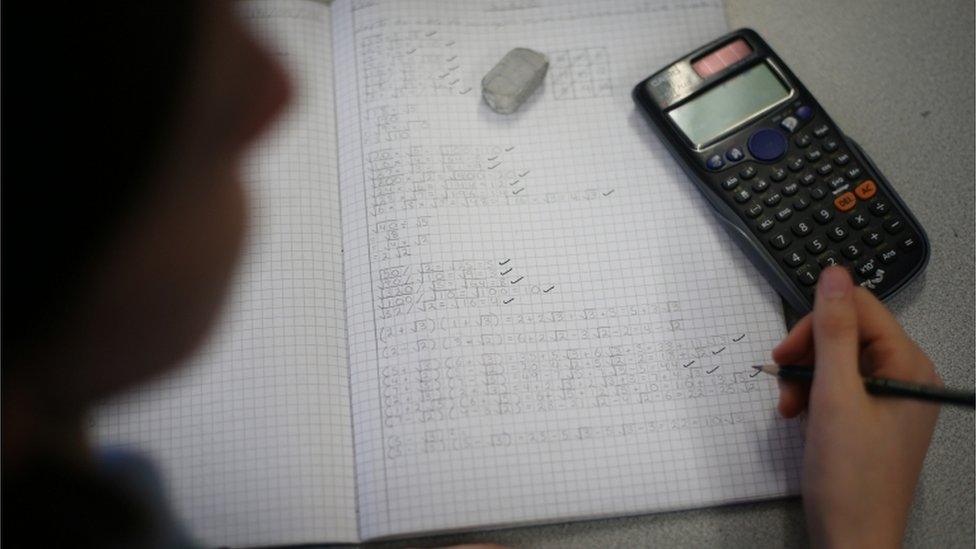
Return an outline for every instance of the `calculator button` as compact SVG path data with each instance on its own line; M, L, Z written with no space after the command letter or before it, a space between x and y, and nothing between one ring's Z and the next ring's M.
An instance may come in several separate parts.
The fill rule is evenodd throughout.
M757 171L755 167L750 165L745 167L739 172L739 176L743 179L746 180L750 179L756 175Z
M877 268L877 260L874 258L865 258L855 264L855 272L863 278L867 278L873 275Z
M807 221L800 221L792 226L792 232L798 237L803 237L807 235L811 232L813 228L811 224Z
M826 191L821 187L816 187L811 189L809 194L812 199L816 201L821 199L826 195Z
M787 166L790 171L797 172L803 168L805 164L803 159L799 157L789 159Z
M847 169L844 173L845 177L849 180L855 180L859 178L862 174L862 169L856 166L854 166Z
M788 234L784 232L773 236L769 240L770 243L775 249L780 250L784 249L789 246L792 240Z
M806 173L798 179L801 185L806 186L811 185L816 182L816 176L812 173Z
M801 211L807 208L811 204L808 200L802 197L800 197L793 201L792 208L797 211Z
M848 185L847 181L843 177L839 176L834 176L828 180L828 185L832 190L836 190Z
M764 178L760 178L755 181L752 186L753 191L757 193L761 193L768 189L770 185L768 181Z
M810 145L812 140L811 136L807 133L797 135L793 140L797 147L804 148Z
M818 167L816 171L819 175L824 176L830 173L833 169L831 164L825 163Z
M824 142L822 146L824 151L828 152L833 152L837 150L839 146L836 140L831 139Z
M870 246L876 246L880 244L884 241L884 237L881 232L875 229L869 229L862 234L862 241L866 244Z
M849 192L845 192L834 199L834 205L839 211L844 212L848 211L854 208L857 201L853 193Z
M741 160L746 156L740 147L732 147L727 151L725 155L726 159L732 162L737 162Z
M799 190L799 185L795 182L787 184L782 187L782 194L786 196L792 196L796 194Z
M779 182L784 180L787 175L786 171L782 168L777 167L772 170L770 174L770 179L775 182Z
M883 224L884 230L891 234L896 234L900 232L904 229L904 225L903 221L897 218L892 218L894 219L890 219Z
M739 178L735 176L730 176L722 182L723 189L728 190L733 190L738 186L739 182Z
M835 242L839 242L843 240L847 237L849 233L845 227L841 224L837 224L829 228L827 232L828 237Z
M812 254L816 255L822 253L826 248L826 243L822 238L818 237L809 240L805 246L808 251Z
M860 247L855 243L850 243L843 247L842 251L843 255L849 259L854 259L860 256L862 252Z
M883 216L889 212L889 207L886 202L880 200L876 200L870 203L869 208L872 214L876 216Z
M783 260L786 265L793 268L799 267L805 261L805 257L802 253L797 251L793 251L783 256Z
M810 149L805 155L806 159L810 162L815 162L819 160L822 156L822 152L818 149Z
M867 200L873 197L876 193L877 187L874 181L870 180L865 180L856 187L854 191L858 198L862 200Z
M836 255L834 251L828 251L821 255L818 259L818 263L822 268L826 268L830 266L840 265Z
M724 166L724 161L721 155L715 154L706 159L706 167L711 170L718 170Z
M820 272L818 267L807 264L799 268L796 272L797 279L803 284L807 286L813 286L817 282Z
M781 200L783 196L779 193L774 193L764 198L764 203L769 207L773 207L777 205Z
M785 221L791 217L793 212L790 208L784 208L777 212L775 216L778 221Z
M780 126L785 130L791 133L799 126L799 121L795 117L789 116L783 119L780 123Z
M841 153L833 158L833 163L838 166L843 166L850 162L850 155L846 153Z
M848 219L848 223L851 227L855 229L859 229L865 227L868 223L868 219L866 215L860 212L856 211L852 211L849 215Z
M787 142L782 132L774 129L764 128L753 133L749 138L747 145L752 156L761 161L772 161L778 159L784 154L787 148Z
M899 247L904 250L910 250L914 248L918 245L918 240L914 235L910 235L903 238L899 244Z
M829 132L829 128L826 124L822 124L813 129L813 133L815 137L820 138L826 136Z
M813 217L817 222L821 224L825 224L829 222L833 217L833 213L829 209L825 208L821 208L813 211Z
M774 220L770 217L767 216L760 219L757 223L757 229L761 232L766 232L772 228L775 224Z
M795 114L798 118L805 121L810 119L813 115L812 108L806 105L802 105L796 109Z
M763 209L762 205L758 203L754 202L746 209L746 213L749 218L756 218L762 213Z
M751 198L751 194L747 190L743 189L739 189L739 190L732 194L736 202L741 204L747 202Z
M883 264L890 264L897 260L898 256L898 252L893 248L889 246L884 246L878 250L878 256Z

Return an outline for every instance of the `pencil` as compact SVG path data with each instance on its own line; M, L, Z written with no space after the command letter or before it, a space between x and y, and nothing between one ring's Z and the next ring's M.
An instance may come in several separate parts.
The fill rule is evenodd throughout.
M883 378L864 377L864 384L867 391L876 395L910 398L939 403L971 407L976 407L976 393L962 390L948 389L931 385L907 382ZM814 373L813 368L800 366L786 365L765 364L752 367L757 370L788 381L812 382Z

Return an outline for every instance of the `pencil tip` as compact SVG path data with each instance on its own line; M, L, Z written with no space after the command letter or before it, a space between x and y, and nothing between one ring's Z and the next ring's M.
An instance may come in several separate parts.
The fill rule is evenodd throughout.
M762 371L763 367L762 365L753 365L752 368L754 368L756 370Z

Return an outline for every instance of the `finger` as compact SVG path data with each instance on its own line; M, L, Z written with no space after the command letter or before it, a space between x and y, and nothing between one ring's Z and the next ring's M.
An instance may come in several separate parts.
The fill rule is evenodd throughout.
M913 340L909 337L893 315L871 292L863 288L857 288L853 294L858 313L859 336L865 353L870 359L862 362L861 372L865 375L876 375L909 381L932 382L937 378L931 362Z
M800 364L804 365L812 364L813 348L812 315L808 314L800 320L780 343L773 349L772 356L774 362L779 365Z
M790 418L794 417L806 409L809 396L809 385L805 383L798 383L785 381L777 379L779 390L779 399L778 408L779 412L783 417Z
M826 396L830 395L844 398L856 392L864 393L863 384L858 368L859 348L857 311L854 300L854 287L849 273L841 267L830 267L823 272L818 283L814 307L812 325L816 370L812 390L815 399L820 395Z

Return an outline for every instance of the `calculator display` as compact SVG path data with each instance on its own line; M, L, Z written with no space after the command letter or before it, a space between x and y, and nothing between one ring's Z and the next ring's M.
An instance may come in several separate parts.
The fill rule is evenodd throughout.
M725 81L688 102L672 110L668 114L691 142L699 148L790 96L790 91L773 72L766 63L760 63L755 66Z

